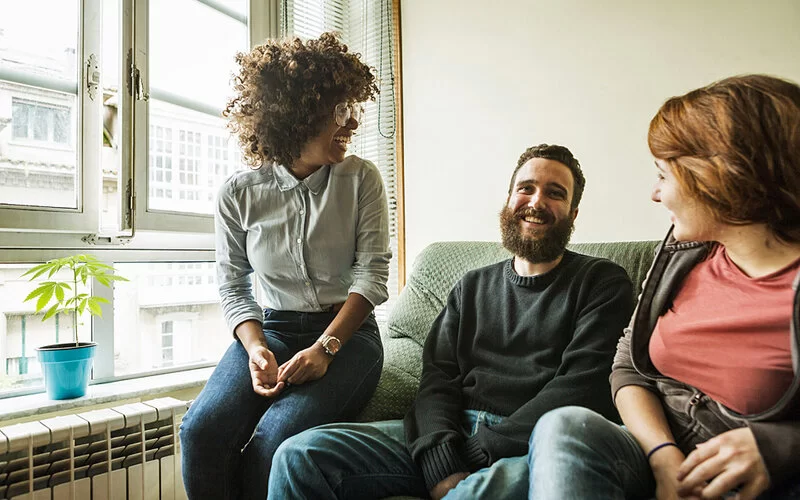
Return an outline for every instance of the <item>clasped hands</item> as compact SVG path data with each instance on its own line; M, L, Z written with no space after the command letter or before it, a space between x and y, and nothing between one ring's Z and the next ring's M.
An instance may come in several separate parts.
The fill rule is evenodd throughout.
M265 397L274 397L281 393L288 385L297 385L316 380L324 376L332 359L316 341L312 346L298 352L289 360L279 366L273 353L264 345L254 347L249 354L249 367L254 392Z
M749 428L744 427L725 432L701 444L683 459L683 454L675 448L665 449L661 458L655 454L652 463L657 483L657 496L659 500L670 498L699 499L717 499L738 487L737 500L749 500L754 499L769 487L769 476L752 432Z

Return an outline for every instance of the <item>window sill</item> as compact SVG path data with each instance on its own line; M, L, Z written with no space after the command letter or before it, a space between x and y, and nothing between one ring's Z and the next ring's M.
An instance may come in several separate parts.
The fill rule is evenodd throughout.
M104 404L110 404L129 399L148 399L162 393L201 388L207 380L214 368L204 368L100 384L90 385L84 397L66 400L50 400L45 393L40 393L3 399L0 411L0 426L8 425L10 420L33 420L40 415L77 410Z

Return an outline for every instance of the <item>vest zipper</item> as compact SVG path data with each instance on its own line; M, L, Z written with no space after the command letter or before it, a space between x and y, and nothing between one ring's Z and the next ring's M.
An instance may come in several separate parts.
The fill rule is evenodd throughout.
M704 394L702 392L698 392L694 394L693 395L689 401L688 404L689 407L693 407L697 405L701 400Z

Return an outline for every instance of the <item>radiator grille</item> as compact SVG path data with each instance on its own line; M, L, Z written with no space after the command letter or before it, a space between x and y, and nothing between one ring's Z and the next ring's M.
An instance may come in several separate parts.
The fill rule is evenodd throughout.
M187 409L187 403L173 398L162 398L149 401L43 420L0 428L0 499L84 499L99 500L113 499L180 500L186 498L181 479L177 432L180 419Z

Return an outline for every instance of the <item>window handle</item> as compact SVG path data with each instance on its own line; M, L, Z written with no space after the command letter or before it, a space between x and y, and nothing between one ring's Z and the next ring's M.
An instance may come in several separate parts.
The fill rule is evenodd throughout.
M138 68L134 68L134 76L136 83L136 99L140 100L149 101L149 93L144 91L143 77L142 79L140 71Z
M100 81L100 72L98 68L97 59L96 55L92 53L87 59L86 70L86 82L88 94L91 100L95 100Z

